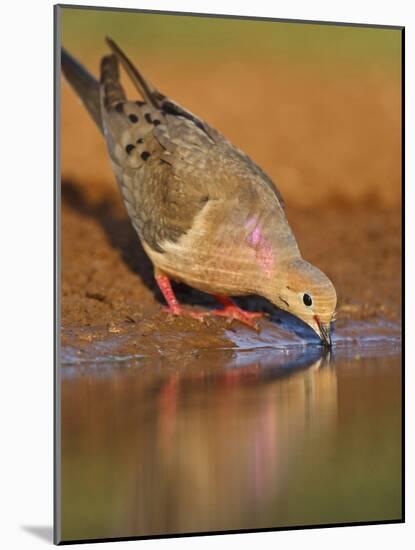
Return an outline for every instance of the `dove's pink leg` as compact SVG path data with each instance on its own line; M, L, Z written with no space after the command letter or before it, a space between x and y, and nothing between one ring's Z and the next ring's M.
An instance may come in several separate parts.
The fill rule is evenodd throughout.
M257 326L253 319L259 318L265 315L259 312L248 312L241 309L228 297L219 295L213 295L224 307L223 309L218 309L201 312L197 312L187 308L183 308L178 302L175 296L168 277L163 274L157 274L155 278L160 289L168 305L165 309L170 313L177 316L188 316L201 321L207 316L213 315L218 316L225 317L231 320L237 320L246 325L257 330Z
M232 320L238 320L242 323L252 328L257 329L257 326L253 319L264 317L264 314L260 312L249 312L242 309L237 306L229 297L218 295L214 295L215 299L221 303L225 307L222 309L218 309L208 312L212 315L214 315L226 317Z
M183 308L178 302L175 296L168 277L165 275L157 274L155 277L157 283L168 305L165 309L170 313L177 316L188 316L196 319L202 322L203 318L210 312L198 312L188 309Z

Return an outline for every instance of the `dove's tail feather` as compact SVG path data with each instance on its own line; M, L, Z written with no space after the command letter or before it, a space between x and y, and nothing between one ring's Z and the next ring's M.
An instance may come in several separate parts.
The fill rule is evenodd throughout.
M75 91L83 103L97 125L102 132L103 129L100 106L100 99L99 82L74 58L62 47L61 54L61 63L63 74L68 82Z
M107 36L106 42L122 64L128 74L145 101L151 104L156 108L160 108L162 100L166 98L148 81L142 76L138 70L112 39Z
M117 59L115 55L111 54L102 58L101 63L101 84L103 88L104 105L107 110L114 109L121 102L126 101L126 96L119 79L119 68Z

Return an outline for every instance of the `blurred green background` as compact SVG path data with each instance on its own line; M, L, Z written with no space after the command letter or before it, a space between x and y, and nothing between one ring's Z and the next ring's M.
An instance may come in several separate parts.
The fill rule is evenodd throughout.
M339 62L344 66L367 68L368 63L378 67L394 65L399 66L401 43L401 34L394 29L386 29L252 20L224 19L209 17L129 12L125 11L101 11L84 9L62 8L62 43L66 48L76 50L80 48L97 47L106 34L120 41L124 47L133 46L156 54L160 53L193 57L197 55L229 57L265 58L267 62L284 58L291 61L298 59L303 63L320 64Z

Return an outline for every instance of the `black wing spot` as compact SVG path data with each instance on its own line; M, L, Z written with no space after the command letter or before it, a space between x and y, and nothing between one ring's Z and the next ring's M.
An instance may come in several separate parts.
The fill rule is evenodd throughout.
M152 122L151 115L148 113L146 113L145 116L146 121L151 124Z
M136 142L138 144L142 144L143 142L143 138L138 138Z
M142 106L146 103L145 102L138 100L135 102L137 106L141 107Z
M146 160L151 156L149 152L145 151L141 153L141 157L144 161L148 161Z
M154 126L157 126L161 124L161 121L157 119L155 119L152 121Z
M129 120L133 123L137 123L139 119L135 114L130 114L128 118L129 118Z
M135 145L131 144L128 144L125 148L126 153L127 153L129 156L131 152L135 149Z
M115 106L115 110L119 113L123 113L123 109L124 105L123 102L118 102Z

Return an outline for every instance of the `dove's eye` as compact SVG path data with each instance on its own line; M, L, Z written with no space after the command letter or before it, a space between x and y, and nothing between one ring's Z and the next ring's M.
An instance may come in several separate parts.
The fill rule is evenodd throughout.
M308 307L312 305L312 299L310 295L306 293L303 296L303 303Z

